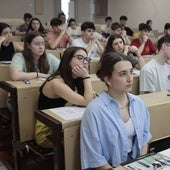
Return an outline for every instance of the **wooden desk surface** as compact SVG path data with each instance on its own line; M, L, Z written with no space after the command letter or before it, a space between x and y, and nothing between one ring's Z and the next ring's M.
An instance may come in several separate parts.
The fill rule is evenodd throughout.
M21 142L33 139L34 137L34 123L35 125L34 118L34 110L36 110L38 105L39 89L39 88L43 82L44 81L37 79L33 79L35 80L30 80L30 84L26 84L22 81L6 81L3 83L2 81L1 86L2 84L5 86L4 89L6 88L9 90L15 89L16 93L12 95L15 95L16 99L15 103L17 104L17 113L15 113L18 118L15 123L16 123L16 127L20 128L17 130L19 134L19 139Z
M10 64L4 64L0 62L0 81L4 81L12 79L10 77L10 71L9 67L10 69Z
M4 64L0 62L0 81L4 81L12 79L10 77L10 64ZM0 108L6 108L7 102L7 92L4 90L0 88Z
M166 96L168 92L164 91L161 92L151 93L140 95L139 96L144 102L149 110L151 123L150 124L150 130L152 135L152 139L151 142L157 140L170 136L170 124L169 126L170 118L170 96Z

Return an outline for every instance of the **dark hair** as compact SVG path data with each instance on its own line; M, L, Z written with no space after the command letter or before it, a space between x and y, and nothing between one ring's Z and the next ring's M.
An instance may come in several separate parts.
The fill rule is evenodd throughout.
M166 35L162 37L158 40L157 45L158 50L159 52L161 48L163 43L170 44L170 35Z
M58 14L58 18L59 18L64 15L65 16L64 12L62 11L61 10Z
M87 29L91 29L95 30L95 26L93 22L87 22L89 21L82 23L81 27L81 31L85 31Z
M103 54L101 58L102 60L103 55L104 55L109 52L115 52L112 46L113 42L115 39L120 39L118 38L122 39L122 40L125 45L124 39L122 38L123 37L117 34L113 34L115 35L110 35L104 50Z
M170 23L166 23L164 26L164 30L166 30L170 29Z
M80 47L79 47L73 46L75 47L69 47L65 50L61 59L61 60L58 70L47 79L47 81L48 81L59 75L63 78L65 83L72 89L75 90L75 87L77 87L77 90L79 94L83 94L84 93L84 89L83 80L80 78L74 79L72 76L72 69L70 65L70 63L72 59L77 51L82 50L87 54L87 52L84 48Z
M31 44L32 40L36 37L40 36L43 37L42 34L38 31L33 31L31 32L25 36L24 42L24 46L23 55L25 60L27 71L28 72L37 72L37 68L35 68L34 59L32 54L31 49L28 48L28 45ZM49 63L48 63L45 50L44 49L44 53L40 57L38 60L38 64L39 70L42 74L43 73L47 74L49 70Z
M30 31L34 31L32 27L32 22L34 21L38 21L40 24L39 30L38 30L40 33L45 34L45 30L41 22L38 18L32 18L28 26L28 28L26 33L27 35ZM43 35L43 36L44 36L45 35Z
M146 30L150 32L152 30L150 26L144 23L140 23L138 29L140 31L141 31L145 30L146 32Z
M33 16L29 13L24 13L24 20L29 19L33 18L31 17Z
M146 23L148 26L150 22L151 22L153 21L150 19L146 21Z
M121 23L116 22L112 23L111 28L113 31L114 31L119 28L122 28L120 24Z
M106 53L103 57L101 64L100 62L100 67L96 73L97 77L100 78L101 81L105 82L104 78L107 76L110 78L112 76L112 72L114 69L114 65L120 61L129 61L127 57L124 54L115 52L108 52L110 53Z
M108 16L105 18L105 22L109 21L107 20L112 20L112 17Z
M53 26L58 26L62 25L62 23L61 19L57 18L52 18L50 22L50 25Z
M70 18L68 24L68 28L70 26L72 22L76 22L77 21L73 18Z
M4 29L9 27L11 30L11 26L5 23L0 22L0 34L1 36L2 32Z
M123 15L124 16L120 16L119 20L123 20L127 21L129 19L127 17Z

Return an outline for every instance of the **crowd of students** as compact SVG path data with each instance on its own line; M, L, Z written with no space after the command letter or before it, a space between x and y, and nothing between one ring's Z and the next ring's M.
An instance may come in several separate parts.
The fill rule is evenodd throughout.
M101 38L95 37L95 23L86 21L79 26L72 17L67 24L64 13L60 12L57 18L51 18L49 30L45 30L41 22L38 18L33 18L31 14L24 14L24 19L25 23L16 28L15 35L24 35L24 47L21 47L12 41L12 29L8 24L0 23L0 60L12 60L10 67L10 71L12 80L28 80L38 78L46 78L46 80L40 88L40 93L38 105L38 109L46 109L64 106L67 102L79 106L87 106L86 110L82 119L81 128L81 159L82 169L93 169L104 170L111 169L118 166L123 162L147 153L148 142L152 138L149 130L150 124L150 117L147 109L143 102L136 96L130 93L133 82L133 68L141 69L140 80L140 92L145 93L166 90L170 90L170 68L167 63L170 58L170 45L169 24L165 24L165 35L159 37L157 48L149 38L149 33L151 30L151 25L143 23L139 24L139 36L133 40L133 31L127 25L127 16L121 16L119 22L112 22L112 17L105 17L105 25L101 25L101 31L102 41L105 40L105 48L101 43ZM93 91L89 73L88 72L88 65L91 59L98 59L100 65L96 75L107 85L107 91L103 92L97 97ZM48 127L37 120L35 128L35 138L38 145L45 148L53 147L49 138L51 131ZM65 50L60 62L55 56L46 53L46 41L49 49L57 49L64 48ZM145 64L143 59L144 55L151 55L155 55L151 61ZM14 53L19 50L21 53Z

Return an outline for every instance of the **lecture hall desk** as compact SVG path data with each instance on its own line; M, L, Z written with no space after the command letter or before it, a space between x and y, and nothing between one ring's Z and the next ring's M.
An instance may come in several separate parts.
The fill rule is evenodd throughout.
M33 79L35 80L30 80L30 84L26 84L22 81L1 81L0 84L0 88L10 93L11 97L11 103L14 110L12 114L13 138L13 146L17 148L19 144L19 143L34 139L34 127L35 123L34 118L34 111L37 110L38 99L39 93L39 88L43 82L42 80L38 79ZM96 92L99 93L106 88L105 84L98 79L95 75L91 75L92 84ZM19 159L16 155L16 160L17 162ZM20 165L18 164L20 163L15 163L16 166ZM16 150L15 154L19 153Z
M47 109L48 110L36 111L35 112L35 117L46 124L53 130L54 146L54 163L55 170L60 169L64 169L64 165L65 166L65 170L80 170L80 135L80 129L81 117L80 119L70 120L65 120L60 117L49 110ZM170 127L169 123L170 119L170 96L167 96L167 92L159 92L155 93L140 95L139 96L144 102L148 108L151 118L151 130L152 136L153 136L151 141L158 140L165 137L170 136ZM58 141L62 139L62 134L64 137L64 154L63 152L63 148L61 142ZM118 170L123 168L119 167Z
M13 140L13 147L15 162L15 169L20 170L20 147L22 142L33 139L34 123L35 125L34 118L34 112L37 108L38 98L39 92L38 90L43 81L41 80L35 79L30 81L30 84L26 84L22 81L1 81L0 84L0 88L1 88L11 94L11 104L13 109L12 116L12 120Z
M9 70L10 64L3 64L1 61L0 64L0 81L4 81L12 79L10 77L10 71ZM0 108L6 108L7 96L7 92L0 88Z

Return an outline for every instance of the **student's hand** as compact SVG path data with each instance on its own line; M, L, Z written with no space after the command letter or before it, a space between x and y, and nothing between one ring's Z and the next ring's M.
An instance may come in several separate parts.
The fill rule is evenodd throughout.
M89 76L88 70L82 65L77 65L73 67L72 72L74 77L76 78L80 77L83 78Z
M0 42L4 44L6 41L6 37L2 36L0 36Z
M51 75L50 74L38 73L38 77L36 78L47 78Z
M122 30L122 33L121 33L123 37L127 36L126 30Z
M141 55L140 54L137 47L135 46L130 46L129 49L130 54L131 53L135 53L137 57Z
M93 35L92 37L91 35L91 41L93 42L97 42L98 40L98 38L97 37Z
M124 52L122 52L126 55L130 52L129 49L129 45L124 45Z
M148 40L148 36L144 35L143 38L143 42L147 43L145 42Z
M139 49L135 46L129 46L129 52L132 53L136 53L138 50Z

